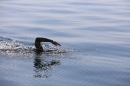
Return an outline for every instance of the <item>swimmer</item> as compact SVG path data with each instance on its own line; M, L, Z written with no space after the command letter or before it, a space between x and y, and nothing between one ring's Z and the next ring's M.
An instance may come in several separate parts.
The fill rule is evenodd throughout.
M48 50L44 50L44 48L42 46L41 42L49 42L55 45L56 46L62 46L60 44L55 41L54 41L50 39L41 37L37 37L35 40L35 49L30 49L32 48L28 49L30 48L25 48L26 46L25 47L18 44L17 43L15 44L16 43L12 41L11 43L6 42L2 41L0 41L0 54L1 52L6 53L20 53L18 52L23 53L21 52L26 53L24 52L28 53L32 53L37 52L35 53L40 54L45 52L46 53L50 53L57 52L57 50L59 54L59 52L58 49L52 48ZM61 54L61 51L60 52Z
M54 41L50 39L41 37L37 37L35 40L35 42L36 52L41 53L42 52L46 52L41 45L41 42L49 42L55 45L56 46L62 46L60 44L55 41Z

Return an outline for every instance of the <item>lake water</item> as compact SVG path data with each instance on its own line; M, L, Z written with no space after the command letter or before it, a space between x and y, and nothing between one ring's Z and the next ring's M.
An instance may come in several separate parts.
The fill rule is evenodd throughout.
M0 59L0 86L61 86L130 86L130 0L52 0L1 0L0 3L0 50L1 48ZM55 48L66 51L65 53L57 53L49 54L45 53L41 55L38 55L34 53L27 52L30 48L34 49L34 41L36 37L44 37L52 39L58 42L63 46L57 48L49 43L43 43L43 46L55 47ZM14 48L19 49L19 52L13 51ZM12 51L2 51L5 49L9 49Z

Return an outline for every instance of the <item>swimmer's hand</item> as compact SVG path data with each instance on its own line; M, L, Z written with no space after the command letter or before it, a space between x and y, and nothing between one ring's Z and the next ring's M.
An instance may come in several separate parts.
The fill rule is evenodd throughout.
M56 47L57 45L62 46L60 44L55 41L52 41L52 45L53 43Z

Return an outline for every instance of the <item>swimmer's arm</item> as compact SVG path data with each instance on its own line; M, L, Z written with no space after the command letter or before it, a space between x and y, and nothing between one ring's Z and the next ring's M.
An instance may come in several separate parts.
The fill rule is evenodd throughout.
M55 45L56 47L57 45L62 46L60 44L55 41L52 40L47 38L37 37L35 41L36 42L40 42L38 43L43 42L49 42Z

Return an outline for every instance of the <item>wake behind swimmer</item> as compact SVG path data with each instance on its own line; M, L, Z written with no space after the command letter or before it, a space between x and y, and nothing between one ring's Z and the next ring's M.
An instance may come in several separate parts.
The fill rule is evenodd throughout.
M23 45L23 41L21 45L21 42L15 41L11 39L9 40L5 40L8 38L4 38L0 40L0 53L11 54L15 54L13 53L18 54L24 54L22 55L31 54L36 54L34 53L40 54L44 53L49 54L58 54L65 53L69 50L67 49L66 49L59 47L55 47L49 44L50 45L42 45L42 42L49 42L56 46L61 46L59 43L53 40L46 38L41 37L37 37L35 40L35 46L34 43L29 44L25 43ZM25 45L26 44L28 45Z

